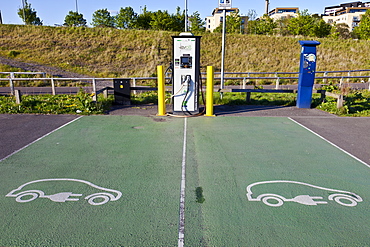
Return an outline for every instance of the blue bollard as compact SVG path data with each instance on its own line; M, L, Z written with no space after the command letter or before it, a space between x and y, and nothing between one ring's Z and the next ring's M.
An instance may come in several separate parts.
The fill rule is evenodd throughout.
M312 94L316 69L316 46L320 45L320 42L316 41L299 41L300 45L302 46L300 58L300 67L298 84L297 105L296 103L297 108L311 108Z

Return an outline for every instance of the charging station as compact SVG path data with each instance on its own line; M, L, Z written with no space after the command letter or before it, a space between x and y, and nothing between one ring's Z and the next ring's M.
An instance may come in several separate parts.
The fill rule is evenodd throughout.
M190 33L183 33L178 36L172 36L173 40L173 97L172 95L173 103L173 114L180 115L193 115L199 113L199 99L200 77L200 42L201 36L195 36Z

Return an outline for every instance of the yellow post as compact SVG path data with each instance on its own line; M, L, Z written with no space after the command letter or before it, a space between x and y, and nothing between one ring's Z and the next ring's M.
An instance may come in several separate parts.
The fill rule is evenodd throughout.
M206 115L204 116L215 116L213 113L213 98L214 74L214 70L213 66L207 66L207 76L206 95Z
M166 115L165 95L165 79L164 70L163 66L157 66L158 82L158 116L162 116Z

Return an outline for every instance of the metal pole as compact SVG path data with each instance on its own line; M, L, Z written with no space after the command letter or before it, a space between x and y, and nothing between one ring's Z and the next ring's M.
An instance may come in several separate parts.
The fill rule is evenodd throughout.
M269 11L269 0L266 0L265 5L265 14L268 15Z
M14 83L12 79L14 78L14 72L11 72L10 75L9 83L10 85L11 95L14 95L15 90L14 85Z
M225 52L226 34L226 9L224 9L223 12L223 24L222 41L222 50L221 67L221 89L224 89L224 68Z
M51 78L52 93L52 95L56 95L55 85L54 78Z
M76 13L78 13L78 1L76 0Z
M93 92L93 94L92 101L96 102L97 101L97 97L96 92L97 91L96 88L96 80L94 77L92 80Z
M157 71L158 79L157 77L158 83L158 111L157 116L165 116L166 114L165 95L165 82L164 71L163 66L157 66Z
M187 4L187 0L185 0L185 32L189 31L188 30L188 11Z
M214 70L213 66L207 66L207 80L206 87L207 85L206 92L206 116L215 116L213 112L213 96L214 74Z
M26 20L25 11L25 0L22 0L23 8L23 14L24 24L26 24Z

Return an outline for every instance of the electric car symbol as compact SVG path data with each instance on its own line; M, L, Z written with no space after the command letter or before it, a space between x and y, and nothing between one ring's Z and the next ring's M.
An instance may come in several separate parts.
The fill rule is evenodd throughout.
M321 190L329 192L329 196L326 198L330 201L334 201L341 205L345 206L352 207L356 206L358 202L362 202L363 200L360 196L354 193L347 191L326 188L318 186L313 185L306 183L294 181L278 180L272 181L265 181L253 183L247 186L247 199L250 201L261 201L265 204L272 207L277 207L282 206L284 202L294 202L299 203L305 205L311 205L326 204L328 203L323 196L298 195L290 199L278 194L268 193L264 193L257 195L253 195L252 188L255 190L258 185L266 184L270 184L275 187L278 184L284 183L287 184L297 184L302 185Z
M122 196L121 192L116 190L104 188L87 181L78 179L62 178L57 178L53 179L44 179L28 182L22 185L8 193L5 197L16 197L16 201L20 203L30 202L38 198L47 198L55 202L78 201L80 197L84 194L75 194L71 192L62 192L50 195L46 195L43 191L39 190L27 190L21 191L28 185L42 182L61 181L70 181L82 183L86 184L102 191L95 193L91 194L84 197L90 205L102 205L110 201L116 201Z

